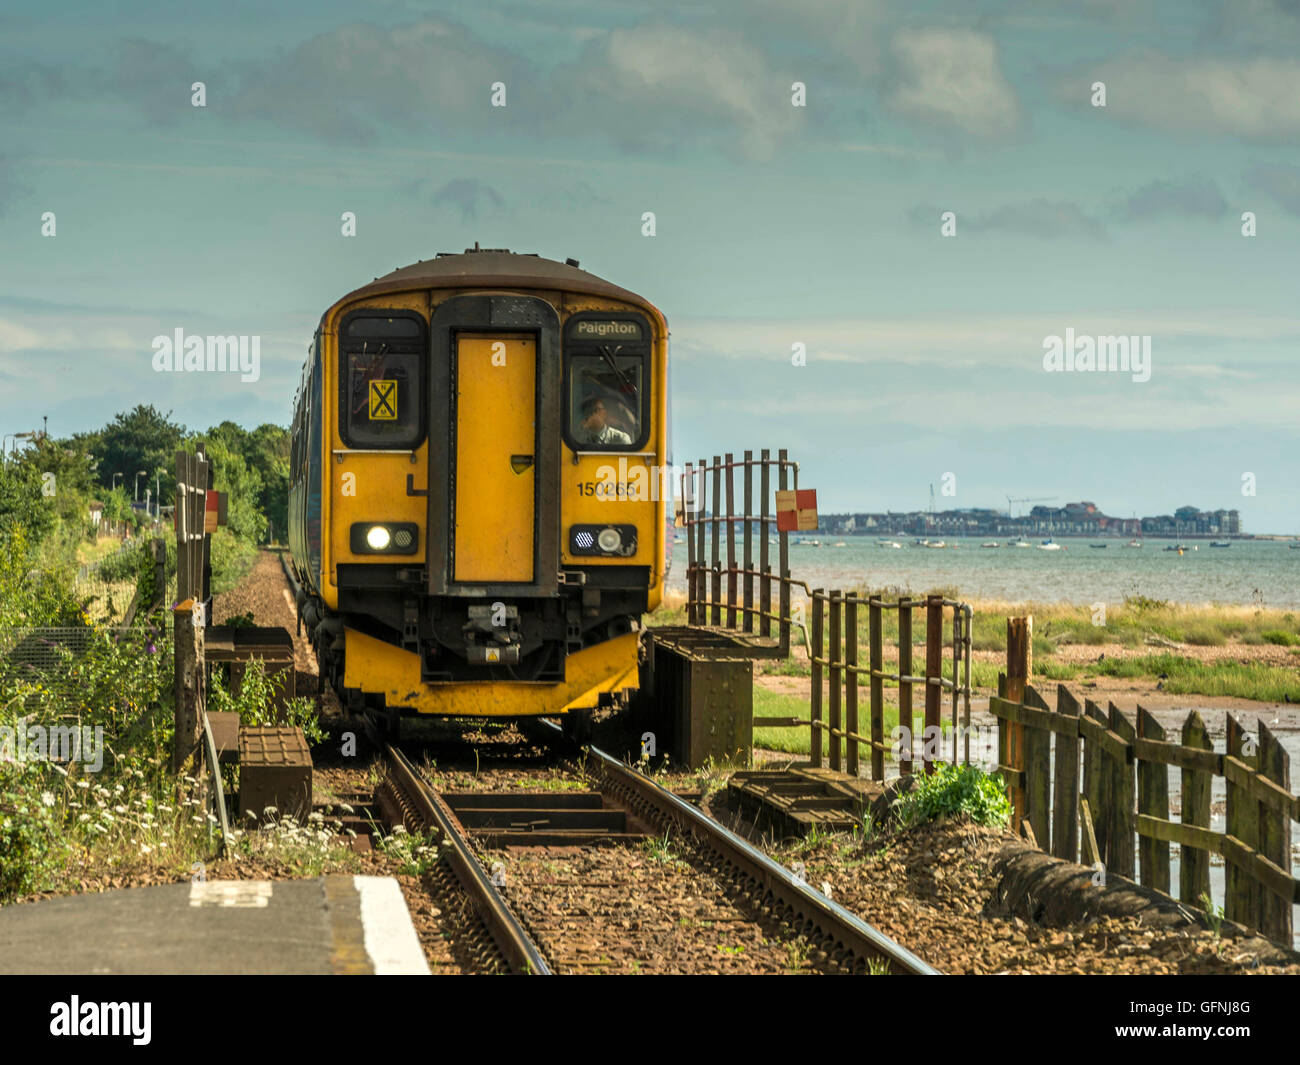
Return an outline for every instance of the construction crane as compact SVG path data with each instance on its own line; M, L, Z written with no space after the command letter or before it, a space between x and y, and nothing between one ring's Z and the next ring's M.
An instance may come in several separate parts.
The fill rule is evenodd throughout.
M1008 518L1012 517L1012 504L1033 503L1055 500L1057 497L1014 497L1007 496L1008 507L1007 514Z

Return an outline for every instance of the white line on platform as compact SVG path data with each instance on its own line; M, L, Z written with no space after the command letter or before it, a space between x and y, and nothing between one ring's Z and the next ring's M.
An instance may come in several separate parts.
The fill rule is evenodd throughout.
M354 884L359 895L365 945L376 975L430 975L429 968L398 883L392 877L354 876Z
M286 588L282 590L286 602L292 614L295 610L294 602L289 590Z

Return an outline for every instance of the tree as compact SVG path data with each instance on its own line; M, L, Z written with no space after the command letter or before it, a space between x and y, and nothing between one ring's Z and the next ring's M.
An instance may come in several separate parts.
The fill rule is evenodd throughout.
M0 467L0 539L7 539L20 529L25 531L27 542L36 546L52 531L55 521L54 509L49 498L43 495L41 474L37 465L25 456L19 460L4 462Z
M133 496L136 475L143 470L152 482L159 473L163 500L174 497L174 456L186 434L185 427L170 420L171 411L163 414L150 405L137 405L130 413L118 413L100 434L102 453L98 457L98 475L100 484L107 488L112 487L115 474L122 474L121 482Z

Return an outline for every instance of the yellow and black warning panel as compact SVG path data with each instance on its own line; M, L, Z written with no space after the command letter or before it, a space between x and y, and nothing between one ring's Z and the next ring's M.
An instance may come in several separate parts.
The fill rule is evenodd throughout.
M369 381L368 406L370 420L396 421L397 417L397 401L398 381L391 379L382 379Z

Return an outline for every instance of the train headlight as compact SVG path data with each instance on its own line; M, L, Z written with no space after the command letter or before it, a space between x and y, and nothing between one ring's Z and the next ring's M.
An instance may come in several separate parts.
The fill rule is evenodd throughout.
M569 555L580 556L608 556L629 557L637 552L637 530L635 525L626 524L612 525L574 525L569 528Z
M417 552L419 537L418 524L410 522L359 522L351 525L350 536L350 548L354 555L410 555Z

